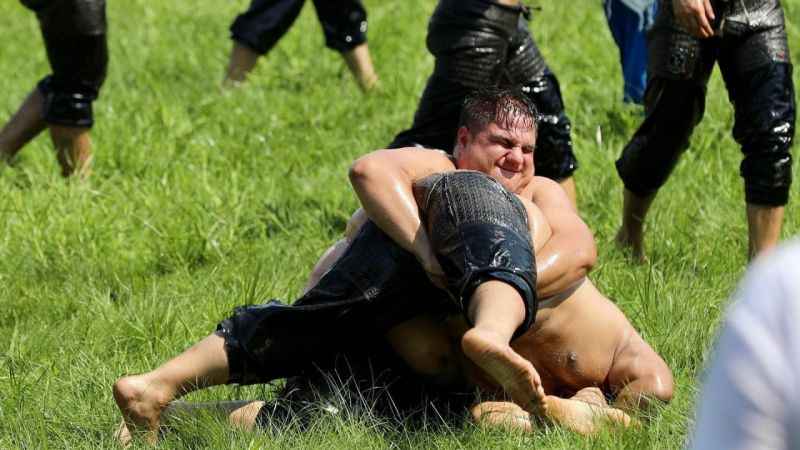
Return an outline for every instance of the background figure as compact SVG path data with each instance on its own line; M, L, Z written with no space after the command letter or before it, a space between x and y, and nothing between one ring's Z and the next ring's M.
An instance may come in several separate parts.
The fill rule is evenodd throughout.
M0 157L7 161L46 127L50 133L64 177L75 174L83 178L89 174L92 155L89 132L94 122L92 103L98 97L100 88L105 79L108 60L106 29L105 0L23 0L22 3L37 14L52 73L41 80L0 133Z
M697 420L690 448L695 450L716 449L800 449L800 379L800 289L800 241L796 241L755 262L735 295L708 370L698 405Z
M645 97L646 117L616 162L617 171L625 186L622 225L616 239L620 244L632 247L634 258L641 260L644 256L642 241L645 216L658 190L666 181L684 151L688 148L693 131L704 115L707 84L714 65L718 62L735 114L732 136L740 146L744 157L740 166L740 174L744 180L750 257L778 243L792 178L790 149L794 138L795 116L794 87L783 10L778 0L707 1L705 9L696 0L673 0L661 2L656 22L649 34L649 77Z
M225 82L227 84L244 81L247 75L254 67L259 56L266 54L288 30L299 15L305 0L253 0L248 10L238 16L230 27L231 37L234 42ZM367 91L375 87L378 81L367 46L367 14L360 0L312 0L325 36L326 46L331 49L340 52L361 89Z
M619 49L624 84L623 95L623 101L627 103L643 104L647 77L647 48L646 33L653 23L658 6L658 0L604 0L604 6L605 14L610 31Z
M530 11L515 0L490 1L486 0L440 0L429 22L427 40L427 47L435 59L434 73L429 77L410 128L398 134L389 147L394 148L417 146L453 151L461 108L466 96L474 90L495 85L519 85L524 93L533 101L541 115L538 131L536 150L534 154L536 174L558 181L575 204L575 187L572 175L578 166L572 147L570 121L566 115L557 78L550 70L530 34L527 23Z

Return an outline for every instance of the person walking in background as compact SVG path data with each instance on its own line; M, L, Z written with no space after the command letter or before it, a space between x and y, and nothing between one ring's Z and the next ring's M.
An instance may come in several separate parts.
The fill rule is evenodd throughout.
M783 9L778 0L713 1L709 0L674 0L662 2L649 38L649 79L645 96L646 117L616 162L617 171L625 186L622 224L617 235L617 243L631 248L635 260L644 259L643 236L644 220L658 190L666 181L682 154L688 148L693 129L703 118L707 83L714 65L718 61L735 113L733 136L745 154L739 169L745 185L746 211L749 229L749 257L770 248L778 242L791 183L791 153L795 124L795 97Z
M298 16L304 4L304 0L253 0L248 10L241 14L235 19L230 28L233 45L224 84L229 85L243 82L256 64L259 57L268 53L278 41L289 29ZM328 48L340 52L348 67L362 90L366 92L376 87L378 83L378 77L374 69L367 45L367 14L360 0L313 0L314 5L325 36L325 43Z
M536 174L558 181L575 205L576 191L573 175L578 166L571 139L571 123L566 114L558 80L548 66L531 36L527 23L531 11L517 0L440 0L429 22L426 46L435 58L434 72L428 79L410 128L398 134L388 147L395 148L416 146L443 150L451 154L456 142L460 110L465 98L472 91L490 86L505 86L518 85L535 104L541 116L534 159Z
M795 240L754 263L738 290L728 312L699 397L695 429L689 446L691 450L727 449L776 450L800 448L800 388L800 330L797 325L800 321L800 240Z
M615 42L619 49L622 72L624 82L623 89L623 99L625 103L643 104L647 77L647 46L646 33L652 25L658 8L658 0L604 0L604 7L605 14L610 31Z
M46 128L50 133L63 176L77 175L82 179L89 175L92 158L90 131L94 123L92 104L97 98L106 76L108 60L106 10L105 0L21 0L25 6L36 12L52 72L40 81L0 132L0 160L9 161L30 141Z

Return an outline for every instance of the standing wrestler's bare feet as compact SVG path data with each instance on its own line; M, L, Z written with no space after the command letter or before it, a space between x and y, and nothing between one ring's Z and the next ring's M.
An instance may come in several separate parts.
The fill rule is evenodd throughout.
M624 250L629 250L631 253L631 260L635 263L640 264L644 264L647 260L644 249L643 240L643 234L641 230L635 231L628 230L624 227L620 227L615 237L615 241L618 247Z
M147 442L155 443L160 424L161 413L168 404L176 397L172 389L156 380L152 380L146 375L123 377L115 383L113 390L114 397L123 417L123 423L114 435L123 446L127 446L134 436L141 433Z
M650 207L655 197L655 193L643 196L635 194L625 188L623 201L622 224L616 236L616 241L619 246L623 248L631 248L633 261L639 263L644 263L646 260L643 243L643 230L645 218Z
M463 335L461 342L463 351L470 360L494 379L511 397L513 401L529 412L541 413L545 408L545 394L541 384L541 379L532 364L514 351L501 335L489 331L476 328L472 328Z

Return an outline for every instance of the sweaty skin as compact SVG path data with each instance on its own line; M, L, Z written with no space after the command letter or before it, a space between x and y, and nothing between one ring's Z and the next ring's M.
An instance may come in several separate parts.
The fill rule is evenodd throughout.
M506 130L493 123L474 136L464 126L459 129L453 160L443 151L411 148L375 151L358 159L350 168L350 180L367 215L400 246L413 253L435 282L442 274L420 221L419 213L412 191L413 182L433 174L463 169L481 171L498 180L504 187L537 205L552 229L552 237L537 254L537 292L544 297L556 294L572 287L586 275L596 261L596 248L593 236L562 188L551 180L533 175L533 147L536 134L532 131Z
M627 426L632 423L628 412L647 408L653 400L667 402L672 398L673 382L671 371L660 357L640 336L619 309L599 292L589 280L585 279L569 291L541 301L534 325L523 335L511 342L511 347L526 360L532 363L538 373L547 396L542 414L545 418L581 434L595 433L601 424L609 422ZM419 317L398 325L387 333L387 338L395 351L417 372L444 385L475 385L487 393L502 397L502 389L462 353L460 342L468 328L462 316L454 316L441 323L430 317ZM471 411L474 419L481 425L531 430L531 415L512 402L491 401L475 405ZM536 205L522 198L528 212L534 249L537 255L549 242L553 234L543 214ZM346 248L349 241L347 237L332 246L315 267L308 287L313 286ZM360 210L352 218L347 227L352 236L366 217ZM616 397L612 405L606 403L605 395Z
M612 303L602 297L587 280L574 290L556 298L543 300L534 327L510 345L524 362L542 372L541 380L550 395L544 396L537 415L581 433L591 433L606 420L626 425L631 421L621 409L647 406L643 399L654 398L667 402L672 394L672 375L664 363L642 340ZM171 416L199 411L221 414L234 426L249 429L254 426L262 402L240 402L200 405L175 402L177 398L196 390L227 383L229 379L229 369L224 337L212 334L150 372L122 377L114 385L114 397L124 419L115 435L124 446L137 433L152 442L156 442L160 425L169 422ZM416 371L444 385L456 382L461 389L466 381L482 388L488 393L500 393L499 387L462 352L463 333L468 328L459 315L444 322L423 316L401 324L387 333L387 338L401 357ZM531 414L509 401L492 401L475 405L471 410L477 422L483 425L531 429ZM552 240L544 217L523 200L528 210L535 248L541 250ZM323 257L312 275L312 283L333 264L349 243L346 239L334 245ZM364 217L362 212L356 214L348 229L351 237ZM608 407L603 394L616 395L615 407ZM574 392L571 398L562 398L553 393L568 395Z

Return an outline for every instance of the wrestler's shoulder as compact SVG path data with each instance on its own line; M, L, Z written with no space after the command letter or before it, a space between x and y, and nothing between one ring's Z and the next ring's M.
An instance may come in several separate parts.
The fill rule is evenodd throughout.
M553 193L559 196L562 192L562 188L558 183L551 179L540 176L534 176L526 187L522 191L520 195L526 199L533 200L538 195L545 195L549 193Z
M428 164L435 165L443 171L452 170L456 170L456 162L453 156L443 150L434 148L429 148L416 146L388 149L385 151L394 152L402 152L398 154L410 156L416 160L423 159Z

